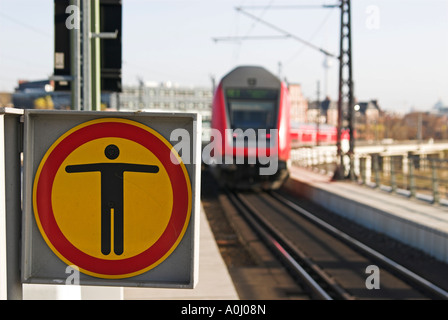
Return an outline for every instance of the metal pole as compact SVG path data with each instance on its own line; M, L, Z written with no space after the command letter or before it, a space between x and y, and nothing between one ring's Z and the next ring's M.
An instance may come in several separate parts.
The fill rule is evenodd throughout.
M4 191L0 197L0 300L6 300L8 291L8 278L7 273L8 269L7 262L8 264L7 251L7 238L6 234L7 230L6 196ZM3 113L0 117L0 183L3 190L7 189L6 188L6 181L5 174L6 176L5 150L5 138L4 117Z
M379 164L379 156L380 155L377 154L373 155L373 159L374 163L373 164L374 168L375 182L375 188L379 188L380 186L380 181Z
M90 0L82 0L82 12L81 10L82 18L82 69L83 75L82 79L83 81L82 85L83 97L83 110L85 111L92 110L91 73L91 56L90 33L91 27L90 4Z
M341 0L341 4L340 6L341 10L340 29L340 43L339 66L339 81L338 94L337 117L337 140L336 144L337 150L337 161L336 168L335 172L333 176L333 180L340 180L344 178L344 167L343 154L341 144L342 129L343 119L343 114L342 110L343 106L343 96L342 92L343 88L343 47L344 39L343 35L344 25L344 19L343 8L344 0Z
M397 188L396 181L395 161L396 160L395 157L391 156L389 157L390 165L390 169L391 181L390 179L391 186L391 190L394 194L395 193Z
M21 238L22 224L21 195L21 159L20 155L22 151L23 125L20 121L20 117L24 114L22 109L0 108L0 181L1 187L4 191L0 196L0 300L19 300L23 299L23 290L21 280Z
M410 198L415 198L416 196L415 175L414 177L415 157L410 154L408 154L408 162L409 168L408 172L409 176L409 182Z
M433 199L433 203L435 204L439 204L440 200L439 193L439 186L438 182L437 169L436 160L434 159L430 159L431 166L432 172L432 181Z
M410 196L411 198L415 198L416 194L415 185L414 166L412 162L413 161L409 162L409 184Z
M92 51L91 69L92 89L91 87L92 101L92 110L99 111L101 110L101 66L100 53L101 47L100 43L101 39L99 37L95 37L91 38L89 33L89 39L91 39L91 53ZM91 0L91 30L92 34L100 34L100 0Z
M351 28L351 15L350 0L346 0L344 13L346 14L346 33L345 35L348 42L345 54L346 54L348 60L347 62L347 68L348 76L346 85L348 86L348 95L347 93L348 103L347 107L348 109L348 119L349 141L349 149L348 153L350 160L349 176L352 181L355 177L354 168L354 150L355 146L354 131L354 90L353 86L352 69L353 65L352 64Z
M81 110L81 58L80 54L81 46L81 40L80 27L79 25L71 29L70 38L71 36L71 67L72 73L71 94L72 110ZM80 0L71 0L70 4L80 8Z
M362 185L366 185L366 165L367 157L361 157L360 160L360 169Z
M316 131L316 146L319 146L319 139L320 123L321 111L320 92L320 81L317 81L317 93L316 91L317 97L317 112Z
M343 179L345 178L345 167L343 158L344 156L341 146L341 141L343 122L344 115L343 108L347 108L347 118L348 122L347 126L350 138L348 155L350 160L349 177L354 180L354 151L353 108L354 95L353 94L352 67L351 40L351 17L350 0L341 0L340 9L341 7L340 34L339 79L338 113L337 136L337 153L340 163L337 167L333 178L334 180Z

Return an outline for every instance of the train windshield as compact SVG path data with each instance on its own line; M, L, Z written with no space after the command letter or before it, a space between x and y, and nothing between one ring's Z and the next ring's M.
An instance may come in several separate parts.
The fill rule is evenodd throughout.
M226 94L229 110L229 115L232 129L238 128L245 129L251 128L256 129L272 129L276 128L278 97L278 91L276 90L248 89L227 89Z

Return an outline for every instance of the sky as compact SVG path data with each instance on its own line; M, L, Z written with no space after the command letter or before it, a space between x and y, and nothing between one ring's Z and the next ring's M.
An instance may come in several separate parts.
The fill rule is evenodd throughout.
M337 56L339 52L340 9L307 8L306 5L337 4L337 0L123 0L123 85L136 85L139 79L149 82L169 81L184 86L211 86L212 77L217 81L238 65L260 65L290 82L301 84L304 96L310 99L316 99L319 82L321 99L326 94L336 101L338 84L338 60L328 59L329 68L324 67L325 55L295 39L303 39ZM391 111L430 110L439 99L448 106L448 0L352 0L352 48L354 92L358 101L376 100L383 109ZM53 0L0 0L0 91L13 91L19 79L35 80L46 79L52 74L54 49L53 30ZM236 7L273 25L275 29L235 9ZM278 38L287 32L295 37Z

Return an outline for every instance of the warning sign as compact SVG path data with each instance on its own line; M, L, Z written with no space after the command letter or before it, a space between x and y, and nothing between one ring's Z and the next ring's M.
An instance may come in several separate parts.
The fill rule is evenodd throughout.
M139 275L161 264L176 248L182 239L190 221L192 206L192 193L189 175L181 159L170 143L161 135L149 127L138 122L120 118L102 118L83 123L64 133L46 152L37 169L34 180L32 197L34 216L42 237L54 253L68 265L75 265L85 274L99 278L118 279ZM178 163L171 160L174 155Z

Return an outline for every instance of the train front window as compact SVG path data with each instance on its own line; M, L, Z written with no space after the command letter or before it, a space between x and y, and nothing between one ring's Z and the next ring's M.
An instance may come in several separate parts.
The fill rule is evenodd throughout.
M238 128L245 129L251 128L256 129L271 129L276 128L276 119L278 99L278 91L274 90L248 89L229 89L226 93L229 110L229 115L232 129Z
M255 101L236 101L230 103L231 119L233 129L234 128L240 128L244 129L249 128L258 129L263 128L268 129L276 127L274 122L275 114L275 102Z

